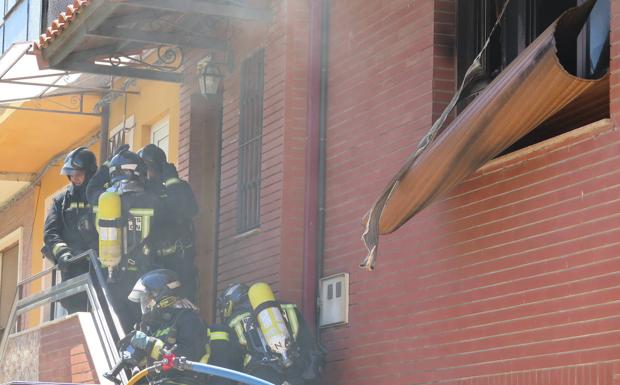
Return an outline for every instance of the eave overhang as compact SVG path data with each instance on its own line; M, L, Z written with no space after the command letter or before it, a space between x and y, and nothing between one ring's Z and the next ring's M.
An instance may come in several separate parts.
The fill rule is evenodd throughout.
M365 218L365 231L362 238L369 253L359 266L371 271L375 264L379 235L392 233L423 209L444 196L471 174L542 123L555 118L563 111L582 109L575 104L587 104L587 98L593 95L605 94L609 88L609 74L594 80L580 78L568 72L562 64L565 55L574 54L574 45L594 2L590 0L580 7L570 9L561 16L527 48L499 75L421 152L412 154L386 187Z
M238 20L262 23L271 21L271 9L267 6L241 6L236 3L193 0L75 0L47 29L36 43L35 49L40 67L117 76L176 82L182 82L183 48L202 49L212 54L227 52L226 33L229 22Z

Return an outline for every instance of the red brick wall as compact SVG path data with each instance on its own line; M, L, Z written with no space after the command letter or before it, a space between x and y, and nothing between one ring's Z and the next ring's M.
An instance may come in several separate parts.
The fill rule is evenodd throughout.
M611 22L610 26L611 32L611 62L610 97L610 114L616 126L620 125L620 42L620 2L612 0L611 3Z
M611 15L610 32L611 50L610 55L611 59L610 68L611 75L610 80L610 113L612 122L616 127L620 126L620 44L617 43L620 42L620 2L611 0ZM620 385L620 364L616 363L614 366L614 385Z
M196 67L199 60L205 56L205 53L199 50L192 50L187 52L185 59L185 80L181 87L180 93L179 130L179 151L177 169L180 177L190 181L190 156L191 128L191 105L192 95L199 92L196 75Z
M398 282L384 274L387 258L399 258L387 253L382 245L378 271L369 275L356 267L364 253L360 239L362 218L378 194L432 123L433 113L433 64L434 60L433 37L434 29L433 0L413 1L363 2L351 0L332 2L331 17L327 158L326 235L324 276L345 271L351 273L350 322L349 326L326 329L321 336L328 350L327 376L332 384L395 384L396 371L411 366L393 363L398 359L397 340L408 335L406 329L401 336L393 331L398 327L391 319L398 304L385 295ZM401 244L404 248L396 254L406 255L413 245Z
M345 271L351 274L350 325L323 330L322 339L329 351L327 373L329 384L430 384L613 384L620 356L618 319L620 255L620 173L616 172L620 150L620 135L610 124L595 125L505 157L483 168L446 198L427 209L394 234L382 237L377 270L371 274L356 268L365 251L360 243L361 219L384 186L445 106L454 87L453 0L374 1L340 0L331 3L328 129L327 220L324 276ZM233 281L267 280L286 299L298 300L301 270L304 132L306 61L303 48L307 34L305 2L274 1L274 23L267 27L235 27L232 33L238 68L225 80L222 166L219 288ZM239 91L238 64L258 47L264 47L266 59L260 232L244 237L235 236ZM612 0L612 66L611 97L612 122L618 122L620 100L618 33L620 29L620 5Z
M455 0L435 0L434 24L433 27L434 38L433 85L433 122L440 116L452 97L456 88L455 76L454 75L456 70L454 57L456 45L455 36L455 22L454 24L456 7Z
M620 152L620 135L610 124L601 124L564 136L494 162L460 185L448 198L431 206L392 235L382 236L376 272L368 273L356 268L365 251L360 241L362 217L447 101L453 64L448 46L452 31L448 15L454 12L452 1L403 1L365 2L347 0L332 2L328 131L328 170L325 275L341 272L351 273L350 325L323 330L322 339L329 349L327 375L330 384L537 384L612 384L620 354L620 317L617 311L620 295L618 280L620 268L620 173L616 171ZM612 79L612 103L619 103L618 81ZM620 28L618 3L614 2L614 31ZM612 68L617 68L618 53L616 44Z
M232 32L237 67L224 82L224 108L222 141L220 242L218 280L221 288L232 282L266 281L286 300L300 301L301 293L303 222L304 153L305 139L307 42L308 38L307 19L307 3L300 1L273 1L274 22L268 26L236 24ZM236 232L236 202L239 113L239 64L259 47L265 48L264 105L262 146L261 225L257 232L240 237Z
M39 373L39 380L44 381L66 383L88 383L93 384L100 383L91 360L78 316L74 316L65 320L40 328Z

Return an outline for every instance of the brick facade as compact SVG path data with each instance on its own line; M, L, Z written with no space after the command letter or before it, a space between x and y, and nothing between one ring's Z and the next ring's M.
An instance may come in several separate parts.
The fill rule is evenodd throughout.
M97 374L97 368L102 371L107 362L94 362L96 357L104 361L103 351L97 335L92 333L93 322L91 316L86 313L79 313L57 321L11 335L7 342L7 348L4 360L0 364L0 382L19 381L33 381L63 383L101 383L100 379ZM89 326L91 333L86 333Z
M616 126L620 125L620 44L617 42L620 42L620 2L611 0L611 21L610 25L611 33L611 54L610 52L611 59L610 74L611 72L610 85L610 114Z
M40 330L39 363L39 380L54 382L85 383L95 383L99 382L83 331L78 317L74 316L46 326Z
M274 21L270 26L252 25L238 25L233 32L232 42L238 62L236 68L227 78L224 84L221 173L220 241L218 276L220 289L233 282L267 281L284 298L298 302L301 297L301 283L303 232L304 161L307 70L308 11L305 2L295 1L274 1ZM265 51L264 100L260 209L261 215L261 227L247 234L236 234L236 203L239 114L239 64L261 46Z
M448 100L454 59L450 58L450 15L455 11L452 1L428 1L367 3L344 1L332 3L332 22L329 108L327 226L325 275L345 271L351 273L350 325L327 329L321 335L329 351L328 377L332 384L520 384L613 383L620 351L613 342L620 334L615 306L620 298L617 283L620 260L618 256L619 174L614 171L618 156L620 136L609 122L587 127L495 161L461 184L449 197L429 207L392 235L382 237L377 270L370 274L355 267L365 252L359 241L359 220ZM612 80L612 103L619 103L614 93L619 83ZM364 71L377 68L371 76Z
M328 109L326 227L324 276L342 272L350 273L350 324L323 330L320 337L328 350L327 383L333 384L556 384L620 384L620 349L615 342L620 336L617 308L620 298L618 287L620 219L620 173L615 171L620 151L620 136L617 132L620 91L620 4L612 0L611 120L598 122L490 162L441 201L423 211L394 234L382 237L377 270L371 274L356 268L363 255L361 219L379 193L444 108L455 90L455 0L370 1L342 0L331 2ZM230 282L265 280L285 299L299 302L302 271L305 124L307 104L307 3L303 1L273 1L275 18L269 26L235 27L231 34L238 65L224 81L221 170L218 289ZM265 83L262 161L261 226L258 231L238 236L235 226L239 111L239 63L259 47L265 48ZM180 151L180 169L186 163Z

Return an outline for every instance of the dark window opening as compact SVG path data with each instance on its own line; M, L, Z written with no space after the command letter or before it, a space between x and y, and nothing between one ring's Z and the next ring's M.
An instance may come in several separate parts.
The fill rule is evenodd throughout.
M481 59L482 70L464 92L464 97L457 107L457 111L461 111L504 69L532 42L567 9L586 2L586 0L510 0L500 25L492 36L488 47ZM561 58L562 65L571 73L584 78L599 78L607 72L609 65L609 38L610 0L597 0L590 14L590 18L576 40L568 55L564 54ZM457 75L459 84L468 68L478 54L497 19L504 5L505 0L459 0L457 16ZM609 117L609 90L608 86L591 92L575 104L571 104L556 114L506 150L503 154L511 152L550 138L598 120Z
M260 200L262 136L263 114L264 52L262 48L241 64L241 76L239 138L237 200L238 205L237 222L237 233L243 233L260 226Z

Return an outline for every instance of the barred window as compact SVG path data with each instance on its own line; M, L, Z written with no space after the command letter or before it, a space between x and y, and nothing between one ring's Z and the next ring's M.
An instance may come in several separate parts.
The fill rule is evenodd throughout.
M242 233L260 226L260 198L261 176L261 163L263 112L264 55L264 50L260 49L241 64L240 96L239 150L238 155L239 162L238 169L237 201L238 205L237 220L237 232Z
M127 144L129 145L131 150L133 147L133 140L135 124L135 117L132 115L127 118L124 122L122 122L110 130L108 141L108 159L111 159L116 152L122 145Z

